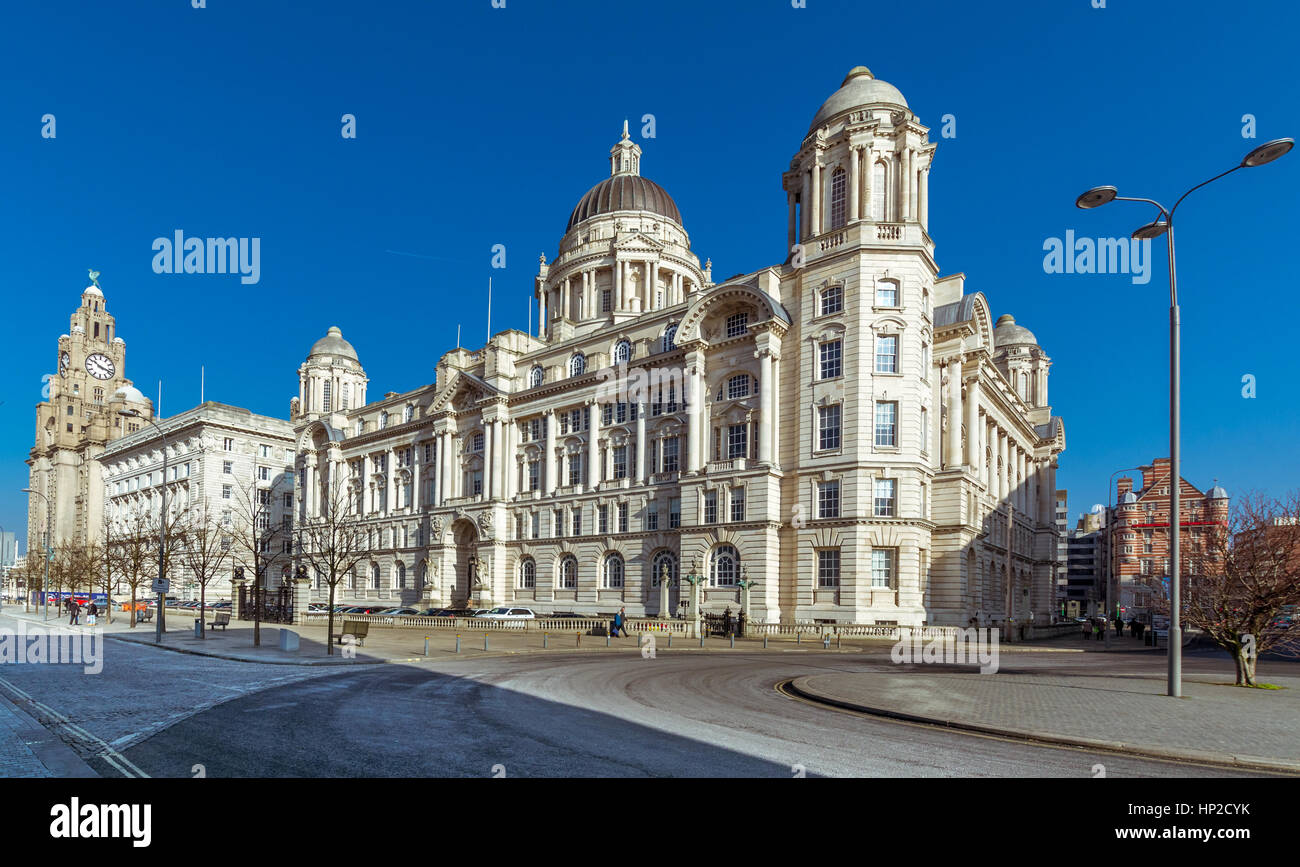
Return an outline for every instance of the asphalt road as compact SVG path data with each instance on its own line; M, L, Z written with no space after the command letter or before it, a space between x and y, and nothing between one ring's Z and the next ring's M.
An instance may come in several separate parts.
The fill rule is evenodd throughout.
M1100 763L1109 777L1250 776L1240 772L1014 742L880 720L807 703L779 693L775 684L799 675L889 666L887 658L806 650L780 653L665 652L646 660L634 649L625 654L534 654L411 665L304 667L232 662L109 640L102 674L86 675L79 666L6 665L0 668L0 689L67 742L103 776L312 777L404 776L533 777L1057 776L1087 778ZM1058 654L1021 654L1016 665L1096 666L1100 659Z

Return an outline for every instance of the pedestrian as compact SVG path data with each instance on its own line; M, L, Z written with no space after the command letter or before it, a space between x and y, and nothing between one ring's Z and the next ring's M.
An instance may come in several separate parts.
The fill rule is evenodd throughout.
M79 625L79 619L80 607L75 599L69 599L69 608L70 618L69 625Z
M1092 626L1090 622L1085 619L1082 624L1082 636L1084 640L1088 640L1091 636Z
M1103 632L1105 621L1106 620L1098 618L1093 620L1094 636L1094 640L1100 641L1104 640L1104 636Z
M620 633L623 637L627 637L628 633L625 626L626 621L625 606L616 614L613 623L613 637L620 637Z
M87 609L87 625L94 627L97 623L98 608L95 602L91 601Z

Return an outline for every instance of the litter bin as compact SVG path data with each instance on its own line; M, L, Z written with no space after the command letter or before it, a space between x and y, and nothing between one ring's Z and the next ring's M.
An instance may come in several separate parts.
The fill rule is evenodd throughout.
M196 618L194 621L194 634L196 638L202 638L202 622L201 618Z

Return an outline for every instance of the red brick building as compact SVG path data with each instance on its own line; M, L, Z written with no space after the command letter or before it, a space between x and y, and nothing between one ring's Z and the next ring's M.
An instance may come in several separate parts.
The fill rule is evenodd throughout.
M1120 477L1117 490L1118 498L1110 534L1111 598L1125 620L1134 615L1142 619L1150 615L1150 582L1161 580L1168 585L1170 551L1169 544L1171 475L1169 458L1158 458L1150 465L1140 467L1142 484L1135 490L1132 477ZM1229 513L1228 493L1216 484L1203 492L1184 479L1180 479L1180 529L1182 561L1180 570L1184 576L1194 574L1201 567L1201 558L1194 555L1210 528L1226 524Z

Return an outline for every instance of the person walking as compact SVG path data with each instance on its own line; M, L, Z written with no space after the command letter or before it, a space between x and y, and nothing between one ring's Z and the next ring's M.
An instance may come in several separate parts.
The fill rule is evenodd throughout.
M625 607L619 609L619 611L615 616L613 623L613 637L628 637L628 633L625 626L626 618Z
M1092 625L1089 620L1084 620L1082 624L1082 636L1083 640L1087 640L1091 637Z
M92 627L97 625L98 608L95 602L91 601L88 606L87 611L87 625Z
M69 625L79 625L79 619L80 607L75 599L69 599L69 610L70 618Z

